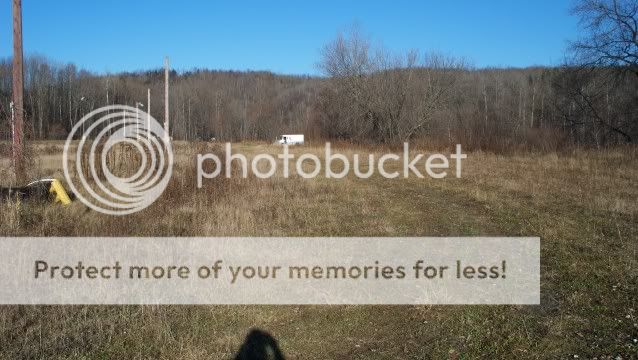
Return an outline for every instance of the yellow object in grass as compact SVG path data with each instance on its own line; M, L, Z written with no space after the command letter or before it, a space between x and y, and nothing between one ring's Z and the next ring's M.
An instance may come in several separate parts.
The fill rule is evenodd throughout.
M62 185L59 180L55 179L51 182L51 185L49 189L49 192L55 194L55 202L60 202L64 205L68 205L71 203L71 199Z

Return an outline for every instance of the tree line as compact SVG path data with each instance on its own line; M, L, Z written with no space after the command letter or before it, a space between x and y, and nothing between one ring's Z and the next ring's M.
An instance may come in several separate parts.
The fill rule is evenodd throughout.
M582 0L573 9L583 28L582 36L571 44L564 66L551 67L474 69L462 60L439 54L420 54L417 50L399 54L380 47L373 47L370 39L357 29L341 34L323 47L318 65L323 76L291 76L262 72L215 71L203 69L171 73L170 115L172 137L181 140L271 140L282 133L305 133L310 139L335 139L354 142L395 144L405 141L419 141L444 146L460 143L469 148L500 150L515 148L553 149L574 145L597 147L637 142L638 136L638 25L636 0ZM144 111L148 111L147 88L151 91L150 114L163 122L163 73L161 69L131 73L97 74L80 69L72 64L59 64L40 55L25 57L25 93L26 137L32 139L63 139L82 116L96 108L111 104L145 104ZM3 58L0 62L0 139L10 139L11 61Z
M212 138L228 140L259 139L274 138L281 130L302 131L307 127L312 102L316 92L318 80L309 77L276 75L268 72L245 72L194 70L181 73L171 72L170 106L171 134L175 139L192 140L208 140ZM164 121L164 73L162 69L141 72L100 75L79 69L73 64L60 64L37 55L25 57L25 135L32 139L63 139L80 119L92 110L107 105L120 104L133 106L141 102L140 110L148 111L147 88L151 91L150 112L157 120ZM0 64L0 137L6 139L10 137L11 59L1 59Z

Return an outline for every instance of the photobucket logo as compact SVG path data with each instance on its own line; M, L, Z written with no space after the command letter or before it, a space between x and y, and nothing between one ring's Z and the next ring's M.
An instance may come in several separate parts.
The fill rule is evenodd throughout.
M329 142L324 146L323 159L313 153L304 153L297 156L294 165L296 175L306 179L314 178L322 175L329 179L342 179L352 173L358 178L365 179L369 178L377 171L384 178L392 179L401 177L406 178L413 176L417 178L423 178L427 176L438 179L446 177L451 168L451 163L455 164L455 176L460 179L462 172L462 160L467 158L466 154L462 153L461 144L456 144L456 152L448 156L441 154L432 154L428 155L411 152L409 148L409 143L404 143L402 155L395 153L379 154L368 154L366 160L360 159L360 154L353 154L352 165L349 156L334 151ZM282 164L281 176L288 179L290 175L290 161L295 159L295 155L290 153L287 145L282 145L282 152L275 157L269 153L256 154L250 161L243 153L233 153L231 143L225 143L224 162L216 153L197 154L197 187L202 188L204 179L211 179L222 175L222 170L228 179L238 173L232 169L238 163L242 178L247 178L249 169L256 178L265 179L275 176L279 170L278 158Z
M122 105L113 105L100 108L91 112L85 116L73 127L66 140L63 153L64 172L68 185L82 203L96 211L111 215L124 215L137 212L149 206L163 193L172 175L173 153L170 140L161 124L149 114L133 107Z

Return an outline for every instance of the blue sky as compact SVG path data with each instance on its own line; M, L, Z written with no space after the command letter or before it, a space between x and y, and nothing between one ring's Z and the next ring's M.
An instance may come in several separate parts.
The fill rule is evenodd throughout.
M24 54L39 53L61 62L71 62L95 72L130 71L162 67L163 55L170 55L173 68L180 70L193 68L270 70L278 73L301 74L316 74L320 47L354 22L364 29L375 42L397 51L411 49L432 50L466 58L476 67L507 66L555 65L561 62L567 40L576 38L577 22L568 12L571 2L546 0L526 1L487 0L479 1L371 1L324 0L302 1L152 1L148 0L50 1L23 0ZM11 18L11 1L4 0L0 9L0 57L10 56L12 51Z

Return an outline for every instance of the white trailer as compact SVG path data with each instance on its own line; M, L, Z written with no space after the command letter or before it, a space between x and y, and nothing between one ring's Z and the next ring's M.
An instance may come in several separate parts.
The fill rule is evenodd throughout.
M297 145L301 145L304 144L304 135L302 134L291 134L287 135L282 135L278 136L275 142L277 144Z

